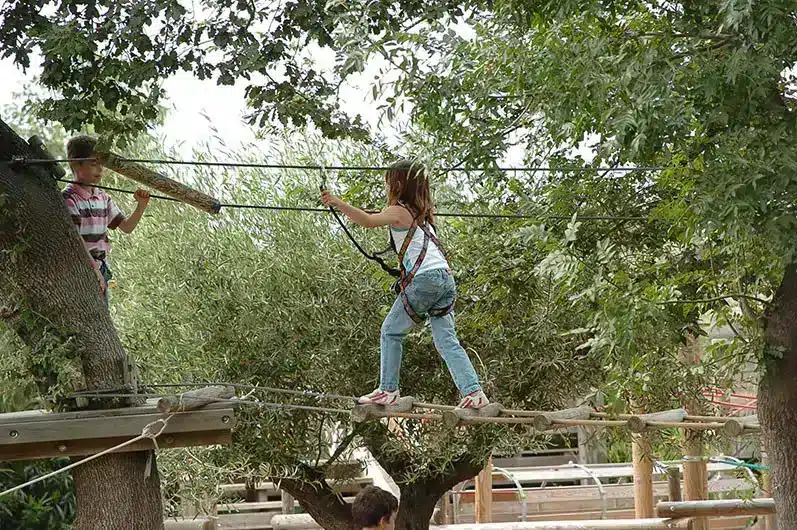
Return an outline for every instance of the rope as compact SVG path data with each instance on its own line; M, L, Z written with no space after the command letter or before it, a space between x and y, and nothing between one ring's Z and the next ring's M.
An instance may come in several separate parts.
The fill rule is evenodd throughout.
M387 249L379 253L368 253L353 236L346 225L331 204L328 208L348 238L359 252L367 259L375 262L387 273L393 277L399 278L401 274L399 270L389 265L379 256L387 251ZM325 170L321 168L321 178L320 191L325 191L326 187L326 179Z
M354 171L386 171L392 168L388 166L352 166L338 165L326 166L314 164L282 164L252 163L225 161L207 161L162 159L128 158L120 157L117 159L123 162L169 165L186 165L210 167L251 168L305 170ZM490 171L513 172L587 172L610 171L624 172L647 171L661 171L668 168L661 166L637 166L600 167L566 166L558 167L550 166L506 167L497 166L482 168L454 167L439 168L435 171L446 173L459 172L486 172ZM96 158L77 158L41 159L18 157L2 163L43 164L96 161Z
M510 214L476 213L460 212L435 212L435 215L440 217L463 218L504 219L517 219L538 220L542 219L557 220L570 220L573 216L551 215ZM220 208L235 209L246 209L317 213L333 213L351 239L351 235L338 217L335 211L323 208L305 207L297 207L278 205L227 203L219 203ZM616 216L587 215L578 217L579 221L650 221L647 216ZM133 195L135 191L95 184L91 187L106 190ZM151 193L150 198L175 202L182 202L178 199ZM74 180L55 178L56 181L69 184L81 184ZM370 254L376 256L386 253L388 249ZM365 210L369 213L376 213L375 211Z
M134 438L98 453L73 463L69 465L49 473L42 475L24 483L4 491L0 493L0 497L7 495L19 490L75 468L100 457L126 447L144 439L148 439L152 440L156 450L157 446L156 438L164 431L173 415L170 416L156 420L148 424L142 429L142 433ZM151 460L148 460L147 467L145 471L145 478L149 477L151 466ZM155 430L156 424L161 424L159 428Z
M141 387L158 388L229 386L244 390L255 390L322 399L344 400L356 403L358 398L354 396L326 393L304 390L295 390L247 384L222 382L142 384ZM240 399L207 398L212 402L290 409L294 409L336 414L351 414L351 409L346 409ZM463 423L528 424L533 423L535 416L545 414L545 411L531 411L503 409L500 416L488 417L463 418ZM649 427L659 429L682 428L689 430L701 428L703 430L721 428L723 417L713 417L705 416L690 422L663 422L662 426L652 421ZM598 427L627 427L626 420L562 419L553 418L550 430L579 425ZM176 397L182 394L123 394L105 393L101 391L85 391L76 393L71 397L112 398L148 397ZM443 419L442 415L421 415L408 412L394 412L386 409L380 416L385 417L393 417L414 418L422 416L434 419ZM455 407L430 403L414 402L412 408L435 410L443 412L455 410ZM756 466L754 463L747 466Z
M434 212L436 216L442 217L463 218L504 219L517 219L538 220L542 219L557 220L570 220L572 216L554 215L508 214L453 212ZM277 205L228 203L219 203L220 207L230 209L251 209L277 211L303 212L314 213L330 213L329 209L310 207L297 207ZM650 221L649 217L643 216L623 216L586 215L577 217L579 221ZM133 195L135 191L95 184L91 187L106 190ZM150 198L175 202L182 202L178 199L151 193ZM81 184L77 181L60 178L55 178L56 181L69 184ZM376 256L386 253L388 249L384 251L371 253ZM365 210L369 213L376 213L375 211ZM331 212L337 217L336 212Z

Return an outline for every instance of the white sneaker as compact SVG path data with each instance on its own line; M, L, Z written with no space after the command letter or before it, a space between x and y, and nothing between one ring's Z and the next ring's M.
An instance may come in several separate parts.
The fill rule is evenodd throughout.
M390 406L394 405L398 402L400 395L399 390L393 391L385 391L377 389L372 392L359 398L358 401L361 404L373 404L385 406Z
M487 406L490 402L482 390L477 390L463 397L457 407L460 409L472 409L477 410Z

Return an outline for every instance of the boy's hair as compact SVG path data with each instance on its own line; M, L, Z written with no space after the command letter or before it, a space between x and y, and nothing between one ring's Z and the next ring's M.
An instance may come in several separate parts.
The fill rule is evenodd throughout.
M424 166L420 161L405 159L394 162L386 172L386 179L388 199L388 205L401 202L411 209L413 214L418 218L419 222L427 221L434 224L433 203L428 180Z
M395 496L390 493L375 486L367 486L358 493L353 502L352 507L352 512L355 528L359 529L367 527L377 527L383 518L390 518L398 509L398 502Z
M71 138L67 143L67 157L71 159L82 158L90 158L94 156L97 139L87 135L79 135Z

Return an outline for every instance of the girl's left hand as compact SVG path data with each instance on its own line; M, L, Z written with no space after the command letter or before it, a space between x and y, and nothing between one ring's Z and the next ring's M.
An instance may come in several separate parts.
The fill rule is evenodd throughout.
M333 195L327 190L323 190L321 193L321 202L326 206L339 206L343 201L339 198Z

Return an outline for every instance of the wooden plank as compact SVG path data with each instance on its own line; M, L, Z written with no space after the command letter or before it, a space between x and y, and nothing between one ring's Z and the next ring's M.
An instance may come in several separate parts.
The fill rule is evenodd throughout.
M148 399L145 404L139 406L116 409L79 410L75 411L59 412L54 412L42 409L13 412L0 414L0 426L7 423L17 423L29 421L51 421L95 417L118 416L153 413L157 412L157 399ZM219 408L230 408L226 405Z
M564 512L537 514L528 514L526 520L530 522L543 522L587 520L599 519L603 514L600 510L578 512ZM711 530L750 530L748 522L752 521L752 517L737 517L735 518L717 518L709 520L709 526ZM520 522L520 510L516 509L513 513L494 512L494 523L505 522ZM632 507L626 510L608 510L606 514L607 520L628 519L634 519L634 511ZM461 523L474 523L473 515L460 513L457 520Z
M673 521L669 519L637 519L633 520L592 520L548 522L524 522L506 523L466 524L430 526L430 530L670 530L678 528L689 528L689 521ZM277 515L272 518L272 527L276 530L300 530L321 528L308 514L298 514L296 515Z
M475 489L476 523L488 523L492 521L492 483L493 469L492 460L490 457L485 467L477 476L475 482Z
M125 436L132 437L139 435L147 424L163 419L165 415L158 413L114 416L80 417L69 419L7 423L0 426L0 446L57 441L79 440ZM176 414L169 421L163 434L198 431L229 430L235 425L235 418L232 408L218 409L201 410Z
M215 505L215 508L218 514L239 513L249 513L273 511L275 513L280 513L282 505L282 501L264 501L260 502L241 502L231 503L221 502Z
M522 468L512 469L513 476L522 483L533 482L541 482L574 481L591 477L586 472L577 468L569 467L552 466L544 468ZM633 476L633 465L600 464L588 466L591 473L599 479L629 477ZM731 464L719 463L707 463L708 472L736 471L738 467ZM494 484L508 484L510 483L503 475L494 475ZM683 465L678 465L679 469L683 470Z
M653 472L652 449L649 437L645 434L632 434L632 441L633 471L634 488L635 512L637 518L652 518L655 509L653 495Z
M130 436L119 437L97 438L92 439L43 442L24 444L0 444L0 461L32 460L62 456L81 456L95 454L129 440ZM164 434L158 438L158 448L171 448L230 444L232 436L230 430L219 430L215 431L200 431ZM125 447L117 452L123 452L146 451L154 448L152 441L148 440L142 440Z
M164 521L164 530L216 530L216 525L213 519L205 517L198 517L196 518L188 518L168 519Z
M272 530L272 526L271 522L273 517L280 514L272 513L257 512L253 513L244 513L226 514L217 516L216 525L217 530Z
M718 517L768 515L775 513L775 501L770 498L757 498L755 499L738 499L668 502L660 502L656 508L656 512L659 516L672 517Z

